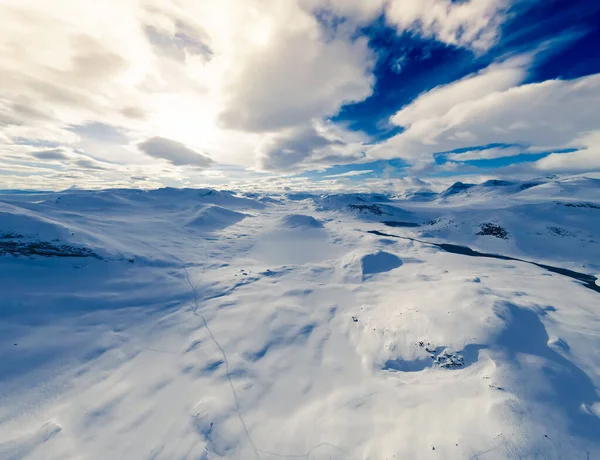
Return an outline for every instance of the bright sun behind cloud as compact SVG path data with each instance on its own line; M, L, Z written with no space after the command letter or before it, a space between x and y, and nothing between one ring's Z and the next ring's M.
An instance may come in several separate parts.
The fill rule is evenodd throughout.
M0 159L0 170L7 183L18 187L32 173L42 187L55 187L76 183L128 184L129 177L153 176L156 182L173 184L173 176L188 184L197 180L198 160L186 165L162 149L163 159L142 153L137 146L149 138L167 139L160 145L177 145L211 159L208 169L235 167L251 176L256 172L283 177L330 169L330 175L371 168L371 163L385 161L386 177L464 175L534 176L543 173L580 172L599 168L595 147L590 142L600 130L596 107L600 104L597 43L600 6L591 0L552 14L540 2L519 0L462 1L350 0L182 0L176 3L159 0L133 0L89 3L67 0L48 2L8 0L0 4L0 140L6 156ZM359 174L345 176L347 185L368 184L372 179ZM88 160L104 163L102 169L85 169ZM62 155L37 154L47 148L60 149ZM69 174L56 176L56 167Z

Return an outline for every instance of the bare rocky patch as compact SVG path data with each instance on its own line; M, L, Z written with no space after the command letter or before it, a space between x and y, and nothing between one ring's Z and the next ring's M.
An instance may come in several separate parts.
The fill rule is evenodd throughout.
M45 241L23 241L19 240L15 237L9 237L7 238L3 236L0 240L0 256L11 255L17 257L21 256L32 257L36 256L45 257L89 257L101 259L100 256L88 248L56 243Z
M509 235L505 229L499 225L489 222L485 222L480 225L480 231L476 233L476 235L483 236L493 236L497 238L504 239L508 239Z

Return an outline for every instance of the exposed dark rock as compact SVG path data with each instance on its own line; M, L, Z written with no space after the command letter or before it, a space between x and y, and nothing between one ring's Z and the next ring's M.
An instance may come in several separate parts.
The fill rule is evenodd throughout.
M535 187L539 185L543 184L543 182L528 182L530 183L525 183L520 185L519 189L522 191Z
M51 242L37 241L30 242L18 241L0 241L0 256L8 255L19 256L63 257L91 257L101 259L101 257L88 248L61 244L55 244Z
M354 204L350 204L349 203L348 208L352 210L357 211L360 213L369 213L369 212L376 215L383 215L383 212L380 207L375 204L371 205Z
M572 237L576 235L565 229L559 227L551 226L552 227L548 227L549 232L554 235L564 237L568 237L568 236Z
M467 184L460 182L456 182L442 193L441 195L445 197L447 196L451 196L456 194L461 193L475 186L475 184Z
M393 221L382 221L383 224L390 227L418 227L421 225L418 223L411 222Z
M600 209L600 206L598 205L587 203L568 203L564 205L568 207L579 208L585 208L596 209Z
M507 186L514 185L514 183L509 181L501 180L489 180L485 182L480 185L484 187Z
M0 234L0 239L10 239L23 238L23 235L10 231L8 232L3 234Z
M502 227L498 225L488 222L487 222L480 225L480 231L476 234L478 235L493 236L502 239L508 239L508 232Z

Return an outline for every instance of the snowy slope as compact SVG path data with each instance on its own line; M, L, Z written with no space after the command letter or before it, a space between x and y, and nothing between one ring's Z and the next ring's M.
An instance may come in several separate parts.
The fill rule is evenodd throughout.
M295 195L272 197L205 190L120 191L0 194L0 391L0 459L311 459L594 459L600 454L600 292L562 271L507 258L475 257L451 244L596 276L600 271L600 186L593 178L542 179L534 187L523 183L488 183L411 200L378 195ZM56 250L40 253L46 243Z

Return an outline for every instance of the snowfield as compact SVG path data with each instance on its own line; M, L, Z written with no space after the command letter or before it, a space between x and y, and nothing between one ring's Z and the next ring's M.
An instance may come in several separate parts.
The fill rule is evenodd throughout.
M456 184L442 193L313 195L246 195L223 191L189 189L78 191L54 193L0 193L0 459L261 459L353 460L424 459L600 459L600 284L600 180L580 176L524 182L490 181L480 185Z

